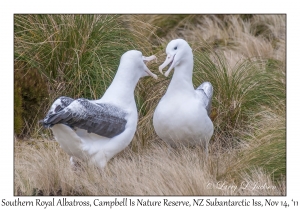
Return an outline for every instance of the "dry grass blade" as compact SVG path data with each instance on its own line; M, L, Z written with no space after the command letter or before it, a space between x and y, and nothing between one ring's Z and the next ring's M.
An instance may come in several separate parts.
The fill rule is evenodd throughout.
M223 173L231 162L231 158L227 154L221 158L213 155L205 162L205 156L200 148L196 148L192 149L183 147L179 150L175 150L157 142L151 144L150 148L140 153L133 152L129 149L126 150L111 161L103 172L99 172L96 168L84 165L84 162L79 171L73 171L69 164L69 159L58 146L56 142L41 142L30 145L23 144L15 149L19 150L15 160L15 168L16 172L15 183L15 195L33 195L37 194L44 195L250 195L255 194L282 195L284 186L274 185L269 179L266 173L255 170L251 172L254 176L243 175L241 179L237 182L232 179L217 179L219 173ZM255 191L236 189L223 189L220 187L222 183L228 183L237 184L243 182L258 182L276 186L275 189L260 189Z

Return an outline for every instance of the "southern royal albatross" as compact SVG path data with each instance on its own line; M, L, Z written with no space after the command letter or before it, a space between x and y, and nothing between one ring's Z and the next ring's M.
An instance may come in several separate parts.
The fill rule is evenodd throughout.
M149 57L144 57L141 52L135 50L131 50L122 55L118 70L111 84L101 99L97 100L90 100L82 98L75 100L68 97L60 97L54 102L46 116L42 121L43 125L51 128L55 138L59 143L62 149L71 156L70 160L73 165L73 157L75 157L90 162L103 169L111 158L128 146L132 139L136 130L138 118L136 105L134 97L134 89L140 78L149 75L156 79L158 77L150 71L144 63L157 58L154 55Z
M154 113L153 119L154 129L160 138L172 146L176 146L179 144L188 145L186 146L200 145L204 147L207 154L208 150L208 143L213 133L214 128L211 120L209 116L213 91L212 83L206 82L202 83L195 91L192 81L193 67L193 55L192 50L186 41L182 39L177 39L171 41L167 46L166 51L167 57L163 64L158 68L161 73L163 68L170 64L169 68L165 73L166 77L174 67L174 74L165 94L160 101Z

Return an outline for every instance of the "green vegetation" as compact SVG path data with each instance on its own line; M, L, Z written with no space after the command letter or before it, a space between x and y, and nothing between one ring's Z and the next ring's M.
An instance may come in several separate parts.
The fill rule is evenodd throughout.
M32 128L36 126L39 119L41 119L51 104L58 96L65 95L76 98L83 97L95 99L101 97L111 82L117 69L121 55L128 50L133 49L143 50L144 54L147 54L151 48L151 44L147 41L146 37L139 37L134 30L129 30L122 26L122 19L116 15L15 15L15 81L17 88L21 89L23 104L23 111L17 113L23 113L22 118L28 122L28 128L24 134L30 135L34 135ZM27 104L31 104L28 108Z
M15 28L14 100L15 160L15 195L21 195L109 195L285 195L286 159L286 58L285 15L173 15L14 15ZM121 56L126 50L138 49L148 56L154 54L158 57L158 63L153 63L148 67L159 76L158 80L143 78L138 84L135 94L139 115L137 132L130 146L111 161L100 177L96 169L85 166L82 171L74 174L70 168L67 155L60 149L49 131L41 128L38 122L44 115L56 97L63 95L75 98L84 97L93 99L100 98L111 82L117 69ZM183 38L191 45L194 55L194 68L193 83L196 88L204 81L210 81L214 88L211 118L215 128L214 134L210 142L208 158L205 162L200 148L186 148L172 149L163 144L154 131L152 121L153 113L159 101L164 94L172 76L166 77L158 73L158 67L165 59L165 49L169 41L176 38ZM214 183L225 180L229 183L254 182L265 183L276 186L276 191L219 191L215 189L207 190L205 183ZM35 139L30 141L20 140L29 138ZM39 173L32 176L37 169Z
M275 66L272 66L272 74L270 68L268 60L264 60L263 58L249 58L237 63L234 67L230 67L222 53L217 53L212 50L202 49L199 50L195 51L195 65L196 70L194 76L195 84L199 84L204 81L210 81L214 88L214 95L213 106L217 115L214 122L215 130L216 133L222 133L223 137L228 136L228 139L225 138L226 142L243 138L239 134L241 130L247 129L249 121L253 114L259 112L262 108L264 106L276 108L278 102L285 100L285 84L277 81L285 78L281 75L276 75L276 70ZM270 79L271 76L275 79Z

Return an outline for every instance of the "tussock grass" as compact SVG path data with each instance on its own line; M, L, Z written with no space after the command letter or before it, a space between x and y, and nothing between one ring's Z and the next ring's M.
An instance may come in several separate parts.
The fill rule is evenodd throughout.
M246 129L253 114L261 110L262 106L272 107L280 101L285 100L285 85L275 79L270 79L270 77L275 77L279 79L281 75L277 75L272 72L270 73L267 65L267 61L260 59L248 59L240 61L232 68L228 65L223 54L215 52L207 49L195 52L195 59L196 71L194 75L194 80L197 85L204 81L210 81L214 88L214 97L213 104L215 117L214 121L215 131L232 138L237 136L234 132Z
M200 148L187 148L183 147L179 150L175 150L163 144L156 142L151 143L149 148L140 153L134 152L128 148L110 161L107 167L104 171L100 172L95 168L82 164L81 169L76 171L72 171L67 155L61 150L56 142L52 141L45 142L37 142L33 145L26 145L22 144L15 149L22 150L15 159L15 168L16 172L15 181L15 195L129 195L259 195L284 195L284 185L274 184L269 178L268 174L259 169L251 170L251 173L243 174L239 177L239 182L231 178L221 179L217 179L218 175L224 173L232 160L232 156L226 155L219 156L211 155L205 163L204 159L205 155ZM266 189L251 190L255 183L259 185L267 184L269 186L274 186L274 190ZM237 185L236 190L230 189L225 189L224 184L229 185ZM248 183L248 187L242 191L240 183Z
M245 140L242 145L242 149L237 157L237 161L232 165L230 173L234 173L238 171L245 170L245 166L247 166L248 170L252 168L259 167L264 168L264 170L271 174L272 179L279 181L285 179L286 169L286 144L285 140L286 132L285 109L285 104L281 102L275 110L264 110L258 113L257 112L257 117L261 119L257 124L256 120L254 124L252 121L251 127L253 125L252 132L245 133Z
M141 35L141 28L145 29L149 26L138 26L137 19L132 20L132 26L129 31L125 26L126 19L122 20L120 15L14 15L15 25L14 29L15 35L15 75L22 75L15 78L17 87L22 89L21 93L24 93L27 86L34 90L37 88L39 93L45 93L39 99L34 101L34 106L23 118L30 119L27 131L27 135L34 135L32 127L37 127L38 118L42 118L45 114L52 102L59 96L64 95L75 98L86 97L84 98L95 99L100 98L110 84L115 74L118 67L121 55L128 50L136 49L141 51L148 57L152 52L152 44L146 37ZM32 79L32 72L38 72L42 80L39 84L43 84L43 87L39 87L34 83L30 83L25 87L26 81ZM24 104L29 104L32 99L25 95L22 95ZM33 95L37 98L38 93L31 91L29 95ZM34 76L35 80L39 77Z

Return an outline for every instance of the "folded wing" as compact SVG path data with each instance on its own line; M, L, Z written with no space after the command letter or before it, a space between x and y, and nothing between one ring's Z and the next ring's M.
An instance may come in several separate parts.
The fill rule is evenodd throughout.
M211 107L213 92L213 87L211 83L209 82L203 82L196 90L196 91L201 98L201 99L204 103L206 107L207 113L209 116L211 111Z
M99 103L94 103L86 99L78 99L73 101L69 100L61 100L62 102L57 105L50 114L50 111L43 121L44 127L50 127L54 125L59 123L67 125L73 128L78 128L86 130L90 133L94 133L106 137L111 138L123 132L125 128L127 121L125 118L127 114L125 111L111 104Z

